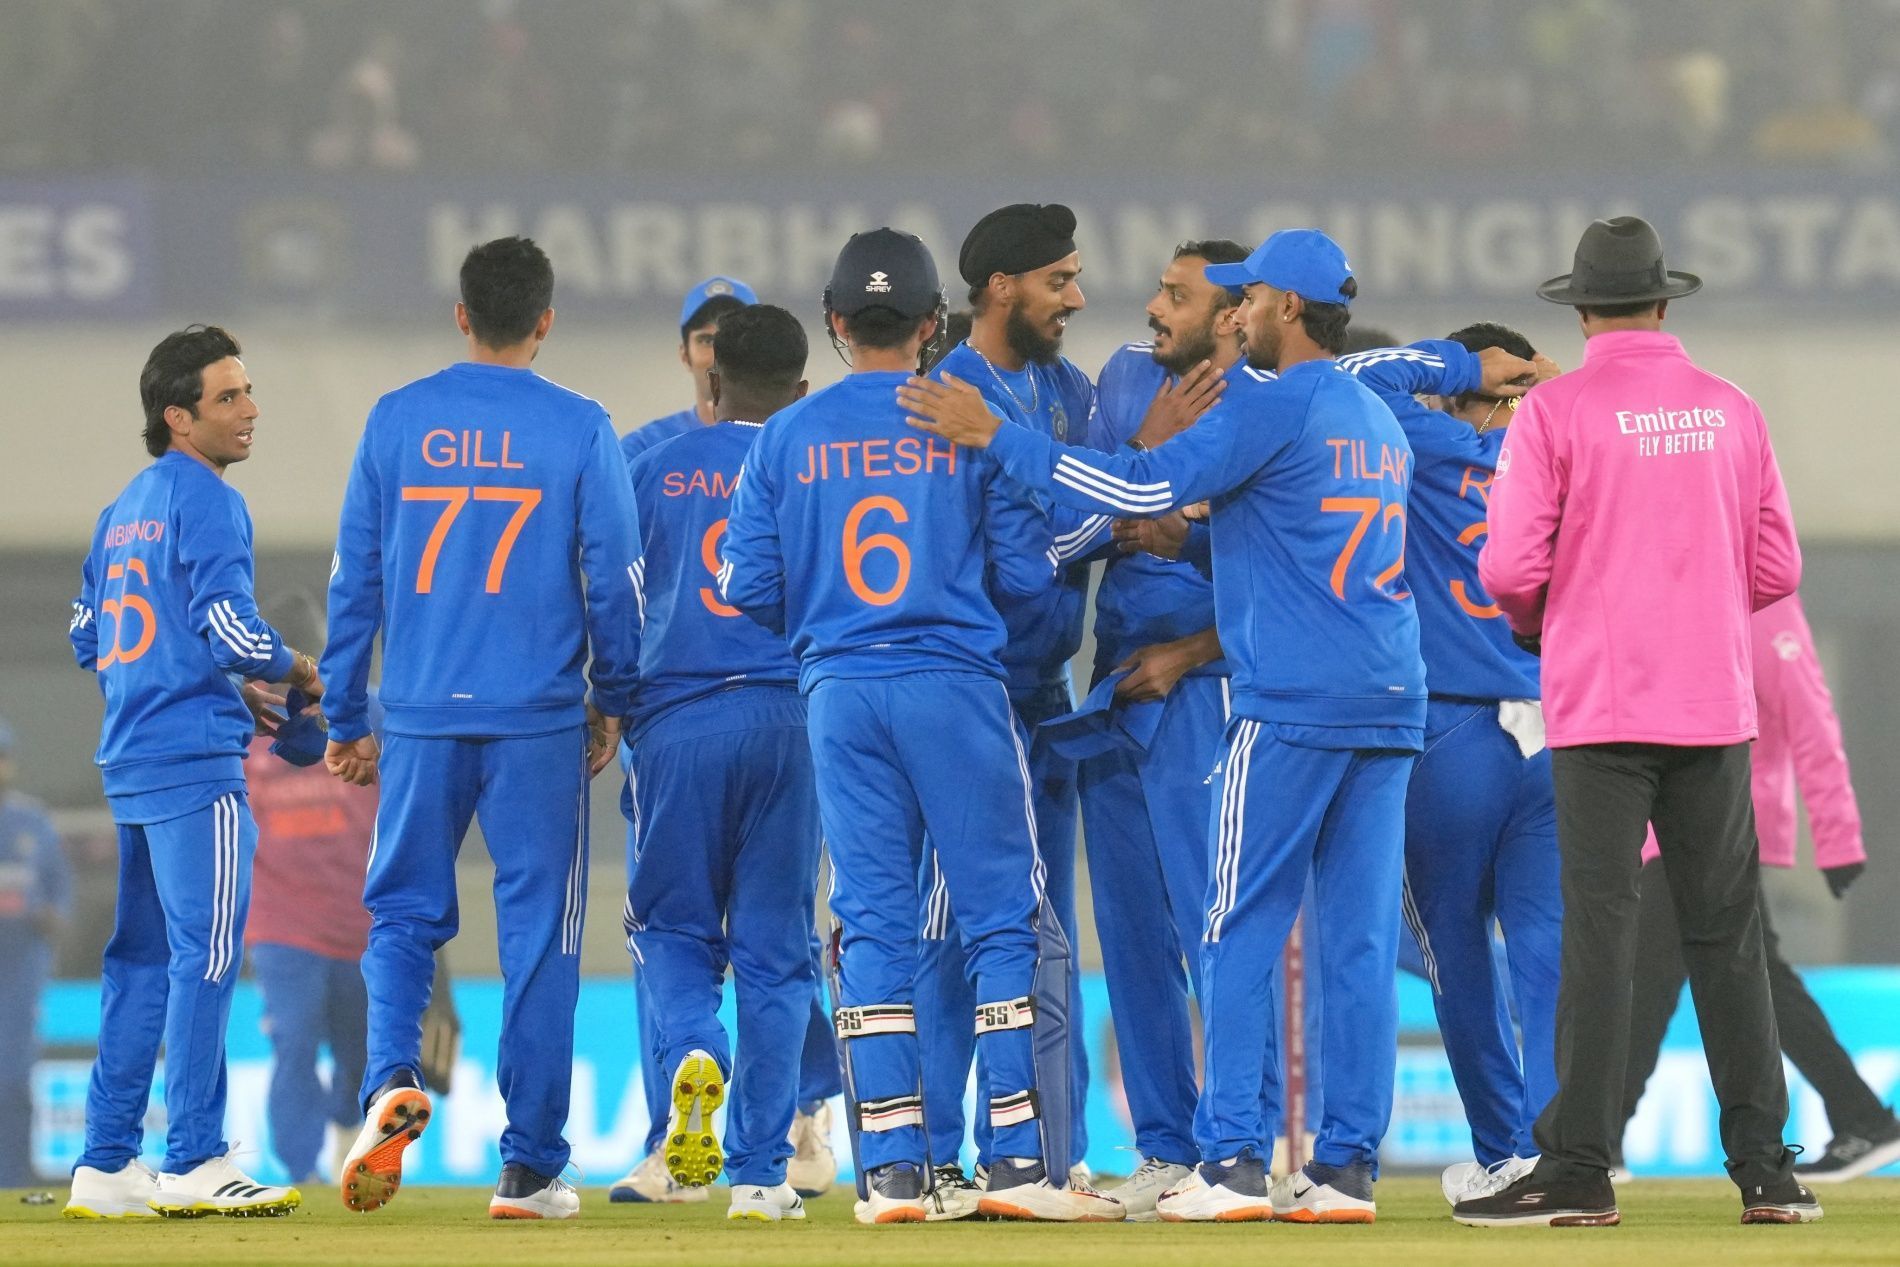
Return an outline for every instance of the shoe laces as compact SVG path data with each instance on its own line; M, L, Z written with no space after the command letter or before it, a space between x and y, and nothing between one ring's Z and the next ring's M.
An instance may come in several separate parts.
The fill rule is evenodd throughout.
M1175 1164L1167 1162L1159 1157L1148 1157L1143 1159L1138 1167L1127 1179L1128 1184L1136 1184L1159 1176L1161 1173L1175 1168Z
M1508 1156L1486 1167L1481 1175L1468 1184L1466 1190L1469 1195L1479 1197L1492 1195L1501 1190L1508 1184L1507 1171L1520 1160L1514 1156Z
M932 1168L936 1186L973 1191L977 1189L976 1183L966 1175L958 1163L944 1163Z

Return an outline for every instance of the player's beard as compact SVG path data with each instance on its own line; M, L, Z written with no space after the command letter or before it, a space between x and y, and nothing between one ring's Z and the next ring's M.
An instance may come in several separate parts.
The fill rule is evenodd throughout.
M1060 334L1053 338L1044 335L1032 325L1024 315L1024 305L1019 303L1011 307L1007 315L1004 332L1006 343L1014 355L1028 362L1046 365L1054 363L1060 354L1061 340Z
M1154 355L1154 362L1178 378L1203 361L1212 360L1218 350L1211 322L1191 330L1168 329L1173 341L1172 348L1165 356L1157 351ZM1159 334L1162 328L1151 318L1149 326Z
M1249 337L1246 341L1246 361L1250 368L1277 372L1280 352L1280 341L1277 330L1268 325L1260 339Z

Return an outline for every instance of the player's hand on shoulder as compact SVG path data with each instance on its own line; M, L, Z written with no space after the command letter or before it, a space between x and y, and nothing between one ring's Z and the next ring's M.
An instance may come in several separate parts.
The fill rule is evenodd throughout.
M907 424L968 448L986 448L1002 423L975 387L945 372L942 381L913 376L897 389L898 402L907 412Z
M326 769L334 776L354 786L373 786L377 781L377 766L380 755L380 747L373 734L348 742L331 739L327 744L324 758Z

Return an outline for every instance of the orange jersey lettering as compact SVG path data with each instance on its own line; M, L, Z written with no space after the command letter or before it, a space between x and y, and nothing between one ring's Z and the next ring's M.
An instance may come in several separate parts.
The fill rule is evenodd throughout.
M955 445L942 445L934 438L905 437L896 440L878 439L806 445L806 462L795 478L804 484L833 479L871 479L941 473L952 475L956 474L957 452Z
M736 488L736 479L718 471L708 473L700 468L690 472L670 471L665 474L662 481L662 495L669 497L700 495L729 500Z
M428 431L422 438L421 449L424 462L433 467L442 468L460 466L487 469L525 469L525 464L511 459L511 433L504 431L499 440L498 455L490 457L486 451L487 439L482 432L473 430L454 431L440 428Z

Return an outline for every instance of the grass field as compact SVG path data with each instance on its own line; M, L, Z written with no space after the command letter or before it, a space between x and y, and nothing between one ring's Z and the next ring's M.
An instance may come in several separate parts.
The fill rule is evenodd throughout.
M406 1267L546 1262L563 1266L652 1264L853 1267L1076 1263L1104 1267L1281 1260L1291 1265L1401 1263L1408 1267L1497 1263L1523 1266L1688 1264L1900 1264L1900 1180L1870 1180L1823 1192L1827 1219L1811 1227L1738 1226L1738 1195L1725 1181L1638 1181L1618 1189L1624 1226L1597 1230L1475 1230L1453 1225L1433 1179L1391 1179L1379 1185L1379 1221L1370 1227L1116 1225L1065 1227L965 1223L873 1229L852 1224L848 1188L813 1202L805 1224L727 1224L723 1189L706 1206L661 1208L610 1204L603 1189L585 1189L582 1219L560 1224L490 1222L484 1193L473 1189L408 1189L384 1212L365 1217L346 1212L331 1189L309 1191L304 1208L283 1219L85 1223L62 1220L58 1206L27 1206L16 1192L0 1193L0 1261L9 1264L164 1264L377 1263Z

